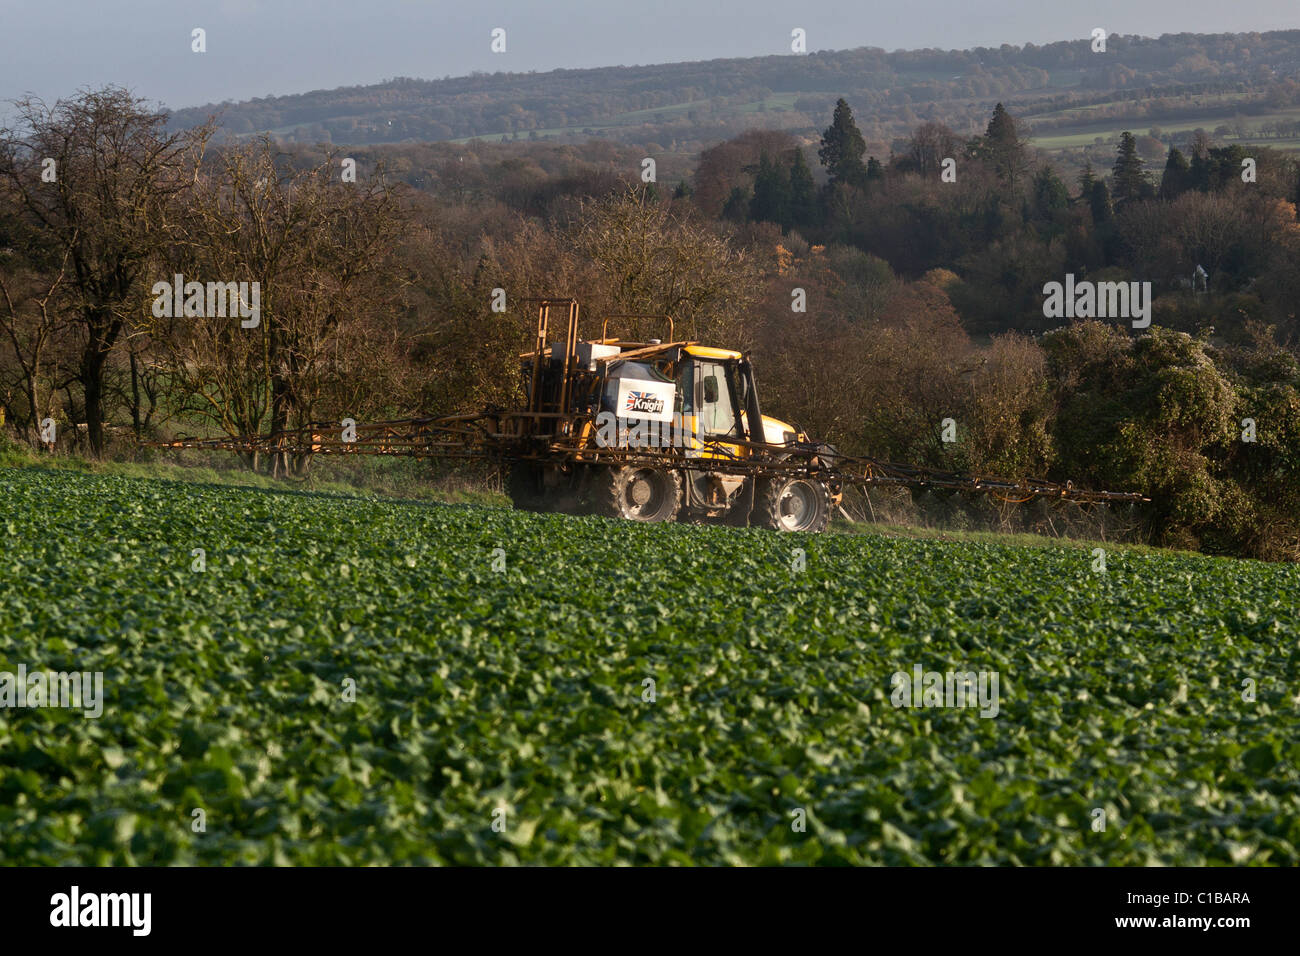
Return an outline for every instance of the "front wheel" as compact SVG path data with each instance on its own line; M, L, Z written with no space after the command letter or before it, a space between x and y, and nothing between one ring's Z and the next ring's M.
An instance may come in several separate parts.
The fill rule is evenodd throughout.
M612 466L601 470L601 474L596 479L592 497L596 512L606 516L646 522L660 522L673 520L679 512L682 496L681 481L676 471L634 466Z
M771 478L760 480L754 508L757 524L774 530L796 532L822 532L829 526L832 512L831 492L823 482L802 478Z

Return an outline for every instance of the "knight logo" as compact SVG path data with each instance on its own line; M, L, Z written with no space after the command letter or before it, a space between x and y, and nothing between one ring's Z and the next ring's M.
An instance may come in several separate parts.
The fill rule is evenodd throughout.
M641 415L651 416L662 414L665 404L662 398L648 392L636 390L630 390L627 394L623 410L626 413L637 413Z
M662 422L667 422L672 420L677 389L673 383L623 378L619 380L616 406L618 417L625 419L638 419Z

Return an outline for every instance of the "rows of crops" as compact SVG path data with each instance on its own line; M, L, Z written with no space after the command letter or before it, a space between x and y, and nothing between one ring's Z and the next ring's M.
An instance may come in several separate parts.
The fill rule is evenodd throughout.
M809 539L722 528L655 526L455 507L22 470L0 471L0 670L103 671L104 711L97 720L64 708L0 708L0 860L9 863L921 863L1300 864L1300 640L1294 614L1300 568L1192 557L1110 552L1100 574L1088 549L1022 549L831 534ZM894 707L890 676L914 668L996 672L1002 697L996 718L962 707Z

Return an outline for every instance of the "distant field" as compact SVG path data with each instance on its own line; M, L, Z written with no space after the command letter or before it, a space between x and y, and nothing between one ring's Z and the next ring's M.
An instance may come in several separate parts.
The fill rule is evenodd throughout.
M739 108L741 112L757 112L765 110L781 112L794 110L794 104L796 100L810 94L804 93L775 93L760 101L744 104Z
M0 709L0 860L8 864L485 863L1300 864L1300 627L1294 614L1300 567L1115 549L1100 573L1089 550L841 534L816 536L515 513L509 510L22 469L1 469L0 669L103 672L103 716L50 708ZM915 670L997 675L996 714L954 706L898 707L890 676Z
M1232 118L1221 115L1207 114L1184 119L1159 120L1146 117L1129 121L1121 120L1103 120L1104 125L1085 123L1031 137L1032 144L1047 150L1074 148L1093 145L1096 138L1101 137L1105 141L1117 140L1124 130L1142 135L1155 125L1168 134L1190 133L1200 127L1211 133L1219 125L1231 125ZM1300 108L1275 112L1247 117L1245 122L1249 129L1257 133L1261 124L1300 120ZM1232 137L1228 142L1269 146L1281 150L1300 150L1300 137L1268 138L1254 136L1241 140ZM1099 105L1063 111L1052 116L1083 114ZM1026 119L1031 124L1045 116L1031 116Z
M1158 120L1143 118L1091 121L1088 115L1112 104L1104 103L1072 108L1049 114L1030 115L1025 118L1032 125L1035 119L1069 117L1078 119L1079 123L1030 138L1034 146L1050 151L1094 146L1098 136L1106 143L1117 141L1122 131L1144 133L1155 124L1167 133L1189 133L1200 127L1210 131L1232 119L1221 114L1196 115L1188 119ZM710 109L713 100L702 99L616 114L603 121L519 132L519 139L581 136L588 131L601 134L666 121L694 110ZM722 114L793 113L796 99L819 94L806 92L778 92L760 101L727 105ZM1229 142L1266 146L1285 151L1300 150L1300 137L1272 138L1255 136L1240 140L1233 138ZM1248 117L1248 125L1256 131L1261 123L1300 120L1300 108ZM451 143L468 143L475 139L493 141L513 137L513 132L496 131L475 136L452 139ZM273 135L291 135L306 123L270 130ZM864 112L859 119L870 119L870 112Z
M711 101L706 99L616 114L606 122L575 125L557 128L547 128L520 133L520 139L526 138L534 131L538 137L572 136L581 134L586 130L607 131L669 119L692 110L707 108ZM775 112L788 112L794 109L794 101L808 93L776 93L762 100L731 106L729 110L743 114L760 112L764 110ZM511 136L513 133L497 132L475 137L465 137L449 141L457 143L467 143L474 139L499 140L502 135Z

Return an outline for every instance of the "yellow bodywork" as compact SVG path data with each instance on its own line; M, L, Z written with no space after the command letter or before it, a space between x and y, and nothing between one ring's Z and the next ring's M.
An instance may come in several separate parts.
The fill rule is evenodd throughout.
M742 357L740 352L725 349L695 345L688 345L681 350L685 353L695 357L721 360L730 359L738 359Z
M705 441L700 438L700 424L696 415L677 412L670 423L651 423L646 426L650 433L638 433L635 427L629 429L628 444L635 446L641 444L668 444L686 451L690 457L724 459L747 458L753 453L748 446L719 440ZM764 415L763 420L764 440L770 444L785 444L793 440L806 441L807 437L789 423ZM692 344L683 346L682 352L694 358L714 360L735 360L743 357L740 351ZM597 429L590 422L583 427L580 438L581 445L597 444ZM747 417L743 410L739 416L743 423Z
M638 432L635 426L629 429L629 444L635 446L642 443L671 445L685 450L690 457L730 459L749 457L753 452L749 446L719 440L705 441L700 438L697 416L678 413L671 423L647 424L642 432ZM769 444L785 444L792 440L806 441L806 437L798 433L791 424L763 415L764 437ZM589 422L582 432L583 445L595 442L595 427ZM742 422L746 418L742 412Z

